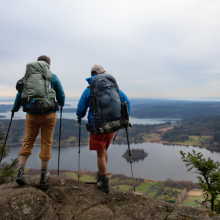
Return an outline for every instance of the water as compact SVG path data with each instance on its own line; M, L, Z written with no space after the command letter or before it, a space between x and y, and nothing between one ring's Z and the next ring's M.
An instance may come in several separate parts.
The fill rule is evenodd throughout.
M173 123L177 121L179 121L182 119L174 118L165 118L149 119L141 119L130 117L130 120L129 120L131 124L145 124L143 125L148 124L159 124L167 122L169 122Z
M181 119L175 118L167 118L149 119L141 119L130 117L130 120L131 124L158 124L168 122L172 122L172 123L177 121ZM15 113L14 118L15 119L25 119L25 117L26 113L22 111L22 109L19 110L19 111ZM62 118L71 119L77 119L77 117L75 113L62 113ZM78 101L68 101L65 103L71 105L69 106L65 106L65 108L77 108ZM11 117L11 112L9 111L5 113L0 113L0 115L5 116L7 117L2 119L10 119ZM11 102L6 102L8 103L0 102L0 104L14 104ZM58 112L57 117L60 118L60 114ZM87 116L85 116L84 119L87 120Z
M167 178L175 180L189 180L197 182L196 174L191 173L187 173L185 165L181 160L181 156L178 151L182 150L185 152L190 152L195 148L191 147L170 146L154 143L144 143L142 144L132 144L130 149L136 148L143 149L148 153L148 157L143 160L133 163L134 176L138 178L140 177L145 179L154 180L167 180ZM127 149L127 145L111 145L108 151L109 155L108 172L119 174L123 174L127 176L131 176L131 171L130 164L122 156ZM60 169L71 170L77 171L78 167L78 147L61 147ZM88 146L83 146L81 150L81 170L97 171L97 157L95 151L89 151ZM174 122L180 119L168 119L164 118L156 119L139 119L130 117L130 122L133 124L156 124L168 122ZM26 167L38 169L40 168L40 160L38 157L40 150L40 146L35 146L33 149L32 154L27 162ZM52 158L49 164L49 169L57 169L58 148L54 147L52 149ZM10 155L3 161L10 163L12 158L16 158L20 150L21 146L16 147L12 147ZM219 160L219 153L212 153L209 151L197 148L207 157L211 156L215 160ZM14 119L24 119L26 114L21 110L15 114ZM75 113L63 113L63 118L76 119L77 117ZM65 103L72 106L65 106L65 108L76 108L79 101L73 101ZM6 120L11 118L11 112L1 113L0 114L6 116ZM6 103L10 105L14 103ZM0 103L1 104L7 104L5 103ZM59 112L58 117L59 119Z
M133 162L134 177L140 178L139 177L150 180L158 180L164 181L168 178L175 180L185 180L197 182L196 174L192 172L187 172L187 169L181 159L179 151L188 152L192 152L193 149L201 152L206 158L211 157L215 161L219 161L220 153L216 152L211 152L205 149L196 148L189 146L190 147L180 146L170 146L157 143L143 143L141 144L131 144L131 149L136 148L145 150L149 154L146 158L137 162ZM131 172L130 163L126 159L122 157L127 148L127 145L111 145L108 150L109 160L107 167L107 172L118 174L123 174L131 177ZM78 147L61 147L60 169L71 170L75 171L78 170ZM89 151L88 145L81 147L81 170L97 171L97 157L95 151ZM38 156L40 151L40 146L34 146L32 154L27 162L26 167L40 169L40 160ZM57 160L58 156L58 147L52 147L52 158L49 163L49 169L57 169L58 164ZM17 157L21 147L21 146L17 147L12 147L10 155L2 161L10 163L11 159Z

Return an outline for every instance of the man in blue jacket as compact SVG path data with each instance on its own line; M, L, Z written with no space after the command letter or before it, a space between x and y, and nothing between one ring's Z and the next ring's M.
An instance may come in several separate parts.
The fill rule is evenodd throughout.
M51 150L53 134L57 116L55 110L50 110L41 114L35 114L27 111L26 118L26 125L25 138L20 152L19 153L20 156L19 161L19 167L16 179L16 182L20 185L26 184L26 181L24 177L24 168L28 158L31 154L34 144L39 132L39 129L41 129L41 151L39 157L41 160L41 178L40 182L45 183L50 177L50 173L47 169L49 161L51 158ZM56 75L52 74L51 85L52 89L54 89L56 93L56 98L60 106L64 106L65 98L64 91L60 82ZM13 106L12 111L16 112L19 111L21 104L21 94L22 93L18 92ZM50 58L46 56L40 56L37 61L44 61L50 65Z
M106 175L108 158L107 150L111 142L114 135L114 133L108 133L97 135L93 134L95 133L90 133L90 136L89 149L97 151L97 157L98 169L99 169L98 173L97 188L107 193L109 192L109 188L108 179ZM76 113L79 119L83 118L86 114L87 110L89 107L88 120L91 125L93 122L93 112L91 107L90 92L90 87L86 88L82 95L78 104L78 107ZM92 67L91 72L91 77L86 79L88 82L88 84L92 84L92 79L97 76L96 75L100 74L104 74L106 72L104 68L100 65L96 64ZM130 113L130 103L126 95L120 90L119 91L121 99L122 102L126 101L128 105L129 115Z

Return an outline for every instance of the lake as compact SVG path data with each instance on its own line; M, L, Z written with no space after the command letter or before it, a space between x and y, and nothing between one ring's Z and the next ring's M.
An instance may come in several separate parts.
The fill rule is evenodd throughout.
M206 158L211 157L215 161L219 161L220 153L216 152L211 152L207 150L193 147L177 146L170 146L157 143L142 143L140 144L132 144L130 149L143 149L149 154L146 158L137 162L133 162L134 177L140 178L139 177L150 180L158 180L164 181L168 178L175 180L185 180L197 182L196 174L191 171L188 173L184 163L182 161L179 151L188 152L192 152L193 149L201 152ZM130 163L126 161L126 159L122 157L123 153L127 150L127 145L111 145L108 150L109 160L107 167L107 172L118 174L123 174L131 177L131 172ZM60 169L70 170L74 171L78 170L78 147L61 147ZM88 145L81 147L81 170L92 171L97 171L97 157L95 151L89 151ZM40 169L40 160L38 156L40 151L40 146L35 146L31 155L25 167ZM58 163L58 147L52 147L52 158L49 163L49 169L57 169ZM12 147L10 155L2 161L10 163L11 159L17 157L21 147L21 146L17 147Z
M195 182L197 182L196 174L191 172L189 174L184 164L181 160L181 156L179 152L181 149L185 152L192 152L192 148L202 152L206 158L210 157L215 161L219 160L220 153L212 153L204 149L189 147L173 146L169 146L156 143L143 143L141 144L132 144L130 149L136 148L143 149L148 153L148 157L143 160L133 163L134 176L138 178L139 177L150 180L167 180L167 178L175 180L189 180ZM116 174L123 174L127 176L131 176L131 172L130 163L125 160L122 156L127 149L127 145L111 145L108 151L109 155L108 172ZM75 171L78 170L78 147L62 147L61 152L60 169L71 170ZM96 163L97 159L95 151L89 151L88 146L83 146L81 149L81 170L97 171L97 165ZM139 119L130 117L131 124L156 124L168 122L174 122L181 119L159 118L161 119ZM40 160L38 156L40 151L40 146L35 146L26 166L30 168L40 169ZM57 169L58 147L52 147L52 158L49 164L49 169ZM2 161L10 163L11 159L17 157L20 150L21 146L16 147L12 147L10 155ZM15 114L14 119L24 119L26 114L21 110ZM63 118L76 119L76 113L63 113ZM76 108L78 101L67 102L65 103L71 105L64 108ZM8 112L6 113L0 113L0 115L5 115L7 119L10 119L12 113ZM10 105L14 103L6 103Z

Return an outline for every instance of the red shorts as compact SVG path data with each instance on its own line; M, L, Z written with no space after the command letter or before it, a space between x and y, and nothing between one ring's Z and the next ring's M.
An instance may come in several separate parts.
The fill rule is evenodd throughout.
M93 134L95 133L90 133L90 137L89 148L91 150L101 151L105 149L107 150L114 136L114 133L109 133L97 135Z

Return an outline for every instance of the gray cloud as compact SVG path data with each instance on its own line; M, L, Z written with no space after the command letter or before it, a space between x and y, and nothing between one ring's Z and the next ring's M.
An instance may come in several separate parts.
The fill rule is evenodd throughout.
M68 97L79 97L87 85L85 78L89 77L91 68L96 62L102 65L110 72L116 71L118 75L117 80L122 90L130 97L183 97L190 96L207 97L219 96L220 50L220 32L219 28L220 22L220 1L197 0L193 1L187 0L183 1L171 0L164 1L160 0L153 1L116 1L86 0L78 1L64 0L66 1L50 0L44 1L12 0L7 2L2 2L0 9L0 72L1 76L0 87L0 96L4 94L15 94L14 86L16 82L24 73L26 64L36 59L39 55L46 54L52 58L51 68L54 73L58 75L64 87Z

